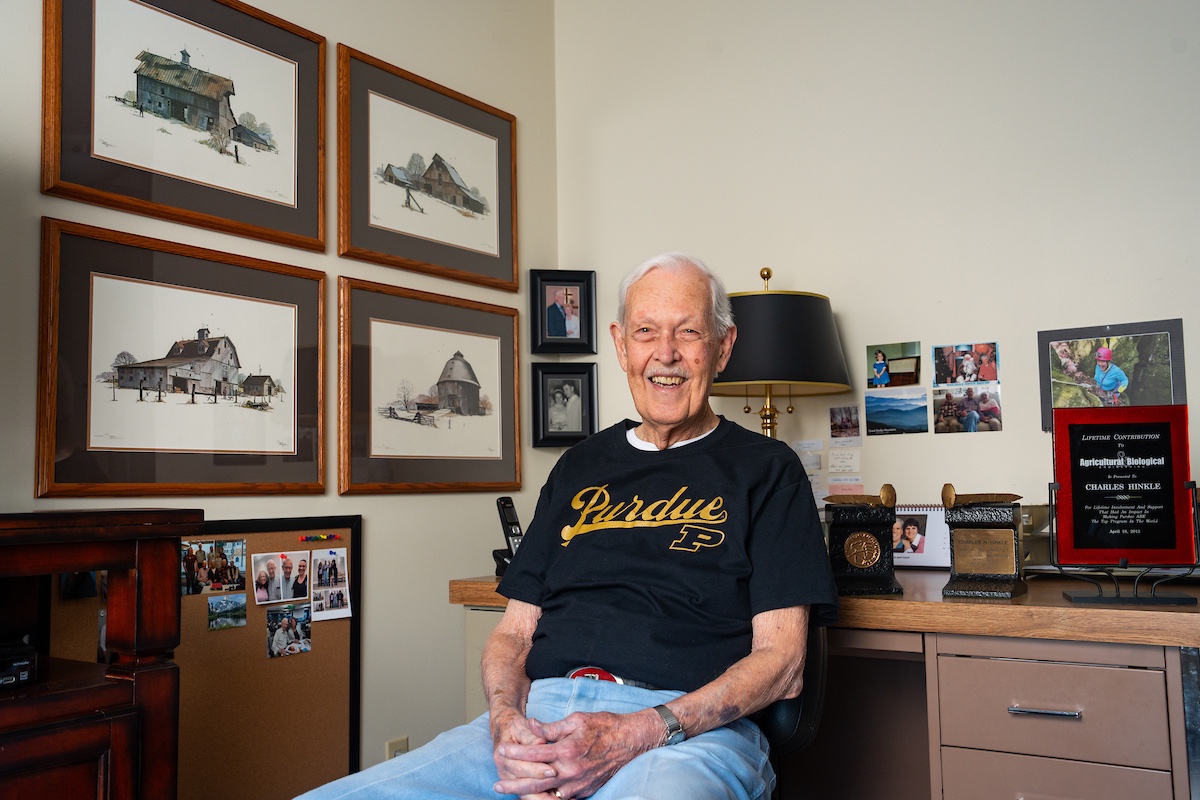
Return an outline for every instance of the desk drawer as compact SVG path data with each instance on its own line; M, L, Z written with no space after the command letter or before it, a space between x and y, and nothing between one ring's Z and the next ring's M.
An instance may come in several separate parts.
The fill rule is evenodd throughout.
M943 800L1065 800L1079 798L1091 800L1172 800L1171 774L1164 772L1048 758L945 747L942 751L943 779Z
M938 661L942 745L1046 756L1160 770L1171 770L1167 720L1165 676L1162 671L1048 662L943 656ZM1015 708L1079 713L1078 717L1009 712Z

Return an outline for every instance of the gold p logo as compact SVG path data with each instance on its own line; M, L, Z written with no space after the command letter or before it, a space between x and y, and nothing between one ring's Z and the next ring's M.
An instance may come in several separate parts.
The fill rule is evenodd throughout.
M719 530L688 524L681 527L681 536L670 545L670 549L689 552L696 552L702 547L717 547L724 541L724 533Z

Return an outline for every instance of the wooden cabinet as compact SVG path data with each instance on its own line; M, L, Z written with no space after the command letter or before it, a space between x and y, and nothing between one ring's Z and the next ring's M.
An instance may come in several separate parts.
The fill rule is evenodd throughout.
M40 656L37 682L0 691L0 800L31 797L171 800L177 793L179 678L171 653L179 642L179 539L198 534L204 514L196 510L135 510L0 515L0 597L27 599L32 592L39 601L10 603L19 613L5 619L3 634L29 633ZM108 665L49 658L49 584L52 573L107 570L107 644L113 660Z

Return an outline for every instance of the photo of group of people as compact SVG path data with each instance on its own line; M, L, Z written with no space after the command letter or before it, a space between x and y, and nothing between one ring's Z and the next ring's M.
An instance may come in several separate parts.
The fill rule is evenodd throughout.
M999 350L996 342L936 346L933 348L934 372L934 387L957 383L999 382Z
M235 592L245 590L245 559L246 543L244 539L235 540L181 541L180 578L181 595L192 595Z
M313 562L316 575L316 584L313 590L312 605L312 615L314 620L333 619L351 616L350 595L348 582L347 553L346 548L331 548L323 551L313 551Z
M256 605L301 599L308 600L310 587L309 550L277 553L251 555L252 572L254 576L253 587Z
M292 604L277 606L267 610L266 620L267 652L268 658L282 657L311 651L311 627L312 617L311 606L307 603L298 605Z
M987 342L938 346L933 348L934 372L934 433L967 433L1000 431L1003 427L1000 400L999 371L999 350L996 342Z

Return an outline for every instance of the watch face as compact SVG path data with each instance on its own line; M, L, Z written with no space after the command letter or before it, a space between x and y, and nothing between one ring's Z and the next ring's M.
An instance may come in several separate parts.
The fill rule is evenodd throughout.
M878 563L882 555L882 550L876 537L866 531L859 531L851 534L847 537L843 545L843 552L848 563L852 566L859 569L868 569Z

